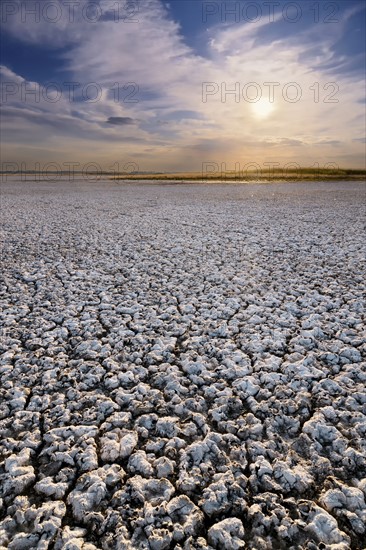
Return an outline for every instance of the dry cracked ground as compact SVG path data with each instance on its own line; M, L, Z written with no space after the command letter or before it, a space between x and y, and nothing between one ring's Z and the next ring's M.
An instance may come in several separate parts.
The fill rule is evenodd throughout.
M365 185L361 183L175 185L107 182L15 182L2 183L3 274L0 288L2 307L0 427L0 547L9 549L101 550L120 549L220 549L364 549L366 545L366 426L364 292Z

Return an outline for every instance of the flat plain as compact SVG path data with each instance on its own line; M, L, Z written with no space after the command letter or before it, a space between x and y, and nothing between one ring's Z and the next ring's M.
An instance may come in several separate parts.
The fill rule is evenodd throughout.
M2 236L0 410L0 548L73 550L196 549L364 549L366 545L366 383L365 282L365 184L357 181L255 184L188 184L103 181L22 182L10 177L1 190Z

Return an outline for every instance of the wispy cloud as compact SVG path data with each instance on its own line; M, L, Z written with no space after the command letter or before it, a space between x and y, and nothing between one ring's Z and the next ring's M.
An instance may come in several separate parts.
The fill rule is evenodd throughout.
M109 117L107 121L105 121L109 124L121 126L130 125L135 123L134 119L133 119L129 117Z

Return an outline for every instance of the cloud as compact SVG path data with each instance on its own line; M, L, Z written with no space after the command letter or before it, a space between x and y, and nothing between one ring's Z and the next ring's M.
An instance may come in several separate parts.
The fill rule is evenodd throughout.
M281 138L277 140L276 145L284 145L292 147L296 147L304 145L304 141L297 139Z
M337 146L341 144L341 141L337 140L321 140L316 143L319 145L324 145Z
M113 125L123 126L128 125L134 124L135 122L135 120L129 117L109 117L106 123Z
M95 141L97 154L110 163L121 155L118 144L123 143L123 151L142 162L141 170L162 169L171 162L183 169L200 169L201 161L232 162L242 158L248 148L252 159L260 162L274 157L281 162L332 162L336 157L334 148L342 142L345 158L363 160L362 141L356 137L364 134L363 76L357 73L343 75L339 69L347 61L333 49L344 31L344 25L324 25L319 36L319 27L314 26L297 31L297 24L287 24L287 34L267 40L260 39L272 27L264 18L257 24L218 25L207 34L207 47L205 55L199 55L185 43L178 24L171 20L167 9L160 0L145 0L140 3L135 22L115 21L113 16L117 2L113 0L100 1L104 16L94 24L82 17L82 10L88 0L80 0L73 22L68 22L64 6L62 17L56 24L43 20L36 24L30 16L24 25L20 16L10 19L6 31L27 43L56 48L67 62L68 80L86 84L94 81L103 91L98 102L79 101L71 102L64 95L58 102L52 103L41 98L40 102L22 101L21 91L9 97L6 127L13 144L23 151L34 146L34 141L52 147L52 155L59 149L60 154L87 156L91 154L90 142ZM252 104L245 99L243 91L249 82L258 82L264 100L269 94L268 82L276 82L274 108L269 116L259 119L253 113ZM218 91L202 102L202 82L214 82ZM301 99L297 102L287 101L293 90L285 87L294 81L301 89ZM25 79L4 67L5 79L21 86ZM325 88L331 82L336 82L338 90L334 95L339 103L327 103L333 88ZM129 141L122 135L119 126L129 126ZM239 98L232 92L239 84ZM120 97L116 101L116 87ZM30 9L33 0L27 0ZM19 7L21 1L13 0Z

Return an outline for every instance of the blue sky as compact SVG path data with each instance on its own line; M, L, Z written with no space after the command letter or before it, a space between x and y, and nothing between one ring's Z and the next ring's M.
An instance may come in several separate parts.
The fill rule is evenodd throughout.
M65 0L39 1L3 0L1 7L1 69L3 162L25 163L30 170L36 163L97 162L103 169L133 161L140 170L201 171L203 163L210 162L228 169L254 162L262 167L269 163L279 166L295 163L305 166L335 164L348 167L365 167L365 3L361 0L331 2L307 0L292 2L271 1L141 0L127 3L123 0L79 0L65 6Z

